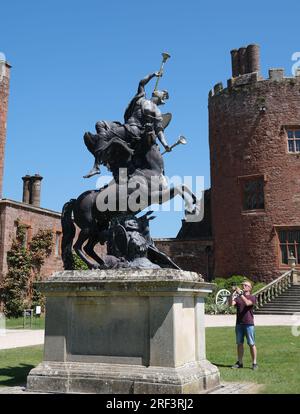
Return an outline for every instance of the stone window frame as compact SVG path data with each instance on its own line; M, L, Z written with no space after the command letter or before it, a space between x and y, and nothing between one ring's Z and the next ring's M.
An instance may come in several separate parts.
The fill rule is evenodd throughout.
M294 225L274 225L275 235L276 233L278 255L277 253L278 261L278 265L280 269L289 269L290 267L288 263L283 263L282 258L281 243L279 233L281 231L299 231L299 243L295 242L295 239L293 243L288 243L288 240L286 240L286 248L288 249L289 244L290 245L294 245L294 252L293 252L296 259L296 267L299 268L300 266L300 226ZM289 251L287 251L287 260L289 255ZM298 246L299 251L297 253L297 244L299 247Z
M260 213L265 214L266 209L265 190L265 184L267 180L266 174L260 174L262 173L258 174L252 174L248 175L240 176L237 177L238 183L240 187L240 192L241 212L243 214L250 214L254 213L256 214ZM263 208L249 209L245 209L244 206L244 185L245 181L250 181L250 180L254 181L262 178L263 182L263 192L264 206Z
M300 125L294 124L290 125L284 125L283 128L285 133L286 139L286 144L287 152L288 154L292 154L299 155L300 153ZM293 149L295 150L291 150L290 146L290 142L293 142ZM296 141L298 141L298 149L297 151L296 144L297 146ZM298 136L296 136L296 132L298 132ZM288 133L292 132L291 133L291 134Z

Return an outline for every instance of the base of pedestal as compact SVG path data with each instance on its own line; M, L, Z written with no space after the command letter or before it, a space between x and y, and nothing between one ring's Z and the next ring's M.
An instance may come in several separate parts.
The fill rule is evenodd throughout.
M31 392L64 393L85 393L108 394L189 394L204 393L219 386L219 370L206 359L197 363L191 363L178 368L154 367L147 367L132 365L124 365L93 363L83 363L73 362L69 363L55 362L44 362L31 371L27 379L27 390Z
M157 394L164 393L177 394L206 392L217 387L219 383L219 370L205 359L204 297L212 291L213 285L204 282L200 274L170 269L126 269L124 270L90 271L69 271L56 273L51 279L39 283L39 288L46 297L46 316L44 362L31 371L27 379L27 391L61 393L99 393L126 394L131 393Z

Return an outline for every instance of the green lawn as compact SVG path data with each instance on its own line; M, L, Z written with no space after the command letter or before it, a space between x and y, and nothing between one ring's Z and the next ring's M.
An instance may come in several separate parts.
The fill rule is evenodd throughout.
M231 370L231 365L236 362L235 341L234 328L229 328L206 328L207 348L207 358L219 367L222 381L243 382L251 382L259 384L264 384L263 393L300 393L300 337L294 337L291 333L291 328L287 327L256 327L256 336L258 351L258 355L259 371L251 371L251 361L248 346L245 349L244 368L239 370ZM43 346L30 347L7 350L0 350L0 386L13 386L26 383L26 377L29 371L42 360Z
M236 370L231 369L231 365L237 361L236 352L234 328L229 328L206 328L207 346L207 357L211 362L219 367L222 381L243 382L252 382L266 385L260 392L273 394L282 393L300 393L300 337L296 337L292 335L290 327L256 327L256 341L258 352L258 360L259 368L256 372L251 369L251 361L249 348L245 343L244 368Z
M42 361L43 351L43 345L38 346L18 348L6 350L0 350L0 386L11 386L22 385L26 384L26 378L30 370Z
M32 324L30 328L30 319L26 317L25 324L25 329L44 329L45 325L45 318L43 317L36 317L32 318ZM20 318L6 318L6 328L9 329L22 329L24 328L24 324L23 317L18 317Z

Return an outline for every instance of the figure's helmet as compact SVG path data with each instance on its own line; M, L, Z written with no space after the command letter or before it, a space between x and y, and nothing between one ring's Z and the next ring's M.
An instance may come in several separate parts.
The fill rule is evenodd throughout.
M160 100L159 101L160 104L164 104L166 99L169 99L169 94L167 90L161 90L163 91L157 90L156 90L152 93L152 97L156 97Z

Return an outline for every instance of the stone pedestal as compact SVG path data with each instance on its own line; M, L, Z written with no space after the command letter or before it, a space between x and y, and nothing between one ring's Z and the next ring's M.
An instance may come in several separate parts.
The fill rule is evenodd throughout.
M47 281L39 283L39 288L46 296L46 320L44 361L30 372L27 381L27 390L60 393L199 393L207 391L219 386L219 370L205 358L204 297L212 291L212 285L204 282L198 273L170 269L134 270L127 270L87 271L68 271L55 273L53 277Z
M293 269L293 273L292 284L295 285L300 285L300 274L299 270L295 270L295 268Z

